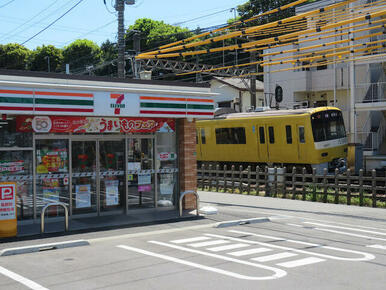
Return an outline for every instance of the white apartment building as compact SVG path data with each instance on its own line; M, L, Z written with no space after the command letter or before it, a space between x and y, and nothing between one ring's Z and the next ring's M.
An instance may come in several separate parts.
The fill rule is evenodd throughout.
M300 105L309 107L326 106L336 106L342 110L350 144L363 144L363 165L366 170L386 168L386 113L385 80L386 64L385 41L385 30L383 18L380 17L338 27L334 33L324 34L325 38L311 41L266 49L263 54L281 51L280 55L263 57L268 61L273 61L278 57L291 56L295 60L297 55L324 49L334 49L338 50L344 46L350 46L351 51L358 48L369 48L360 54L350 54L351 59L344 62L339 56L334 56L333 61L326 64L321 61L320 65L308 66L307 62L294 62L268 66L264 66L264 93L273 96L276 86L281 86L283 90L283 101L278 105L282 108L293 108ZM352 13L356 17L381 9L386 9L386 1L377 1L379 7L366 8L366 5L376 5L370 1L362 1L351 2L344 13ZM295 8L298 14L322 8L343 1L322 0ZM307 18L308 28L340 21L340 16L334 17L335 11L331 11L329 20L324 19L318 23L317 19ZM297 49L316 45L326 43L326 47L307 50ZM383 47L375 51L370 50L376 41ZM330 44L344 39L349 40L343 44ZM296 52L285 53L288 49ZM335 12L341 16L342 10ZM356 24L363 24L358 29ZM310 39L316 38L310 34ZM371 38L365 35L372 34ZM361 40L356 38L364 36ZM346 32L345 36L340 32Z

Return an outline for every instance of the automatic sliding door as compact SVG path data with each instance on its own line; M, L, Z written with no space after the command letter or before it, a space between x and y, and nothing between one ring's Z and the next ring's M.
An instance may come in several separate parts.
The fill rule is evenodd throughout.
M72 141L72 148L72 202L73 214L90 213L97 213L96 174L96 141Z
M99 141L99 145L100 169L99 173L100 179L100 204L102 212L116 210L123 210L123 206L127 204L124 202L125 190L125 140L117 140L115 141Z
M128 207L133 208L148 208L155 207L155 194L154 161L154 143L153 139L147 138L143 139L139 138L133 138L128 140Z

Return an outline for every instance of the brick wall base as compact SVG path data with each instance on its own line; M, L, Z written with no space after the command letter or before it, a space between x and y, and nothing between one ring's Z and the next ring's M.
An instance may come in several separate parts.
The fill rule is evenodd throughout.
M178 151L179 149L179 171L180 191L182 192L190 190L197 191L197 176L196 153L196 131L195 120L190 122L186 119L178 119L177 124L178 128L179 140ZM194 194L190 194L185 196L182 204L184 209L195 209L196 200Z

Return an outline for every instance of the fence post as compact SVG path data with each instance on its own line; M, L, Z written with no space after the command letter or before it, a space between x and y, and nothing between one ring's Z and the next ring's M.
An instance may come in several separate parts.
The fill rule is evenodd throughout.
M234 181L234 173L235 167L233 164L231 167L231 180L232 187L231 189L233 194L235 189L234 186L235 182Z
M259 166L256 166L256 177L255 175L256 181L255 188L256 192L256 196L259 196L259 192L260 180L260 170Z
M224 175L223 173L224 187L224 192L227 193L227 189L228 191L227 186L227 165L224 165L223 169Z
M251 166L248 166L247 169L248 173L247 176L248 180L247 191L248 195L250 195L251 187Z
M243 166L240 165L239 168L239 193L242 194L243 192Z
M374 168L372 171L372 207L376 207L377 206L376 203L376 172Z
M334 203L337 204L339 203L339 177L338 179L339 175L339 171L337 167L335 170L335 196Z
M203 163L201 167L201 186L203 191L205 191L205 164Z
M273 184L274 186L273 197L277 197L278 193L278 179L277 172L277 168L275 165L274 170L274 180Z
M327 178L327 168L324 168L323 177L323 202L326 203L327 203L328 191L327 193L328 189L327 183L328 185Z
M306 173L306 169L304 166L302 169L302 199L303 201L306 200L306 175L305 177Z
M346 194L347 201L347 205L351 205L351 171L349 168L347 171L347 183L346 181L347 189L347 196Z
M292 170L292 199L295 199L296 197L296 176L297 172L296 171L296 167L294 166Z
M209 191L212 191L212 164L209 164L209 170L208 168L209 172L208 179L208 183Z
M362 206L363 206L363 169L360 169L359 172L359 205Z
M216 180L215 179L216 183L216 192L219 192L219 164L216 164L216 169L215 178Z
M313 168L312 171L312 181L313 185L312 190L312 201L315 202L316 200L317 183L316 172L316 168Z
M264 173L265 183L265 196L270 196L270 188L268 180L268 166L266 166L265 169Z

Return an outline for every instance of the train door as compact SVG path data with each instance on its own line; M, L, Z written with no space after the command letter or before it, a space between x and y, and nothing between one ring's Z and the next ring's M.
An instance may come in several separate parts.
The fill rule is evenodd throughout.
M259 158L258 162L268 162L269 158L269 154L267 138L267 126L265 125L258 125L256 126L258 134L257 135L257 140L258 158Z
M306 145L306 139L305 130L305 126L301 124L297 124L297 133L298 155L298 159L300 163L304 163L307 162Z

